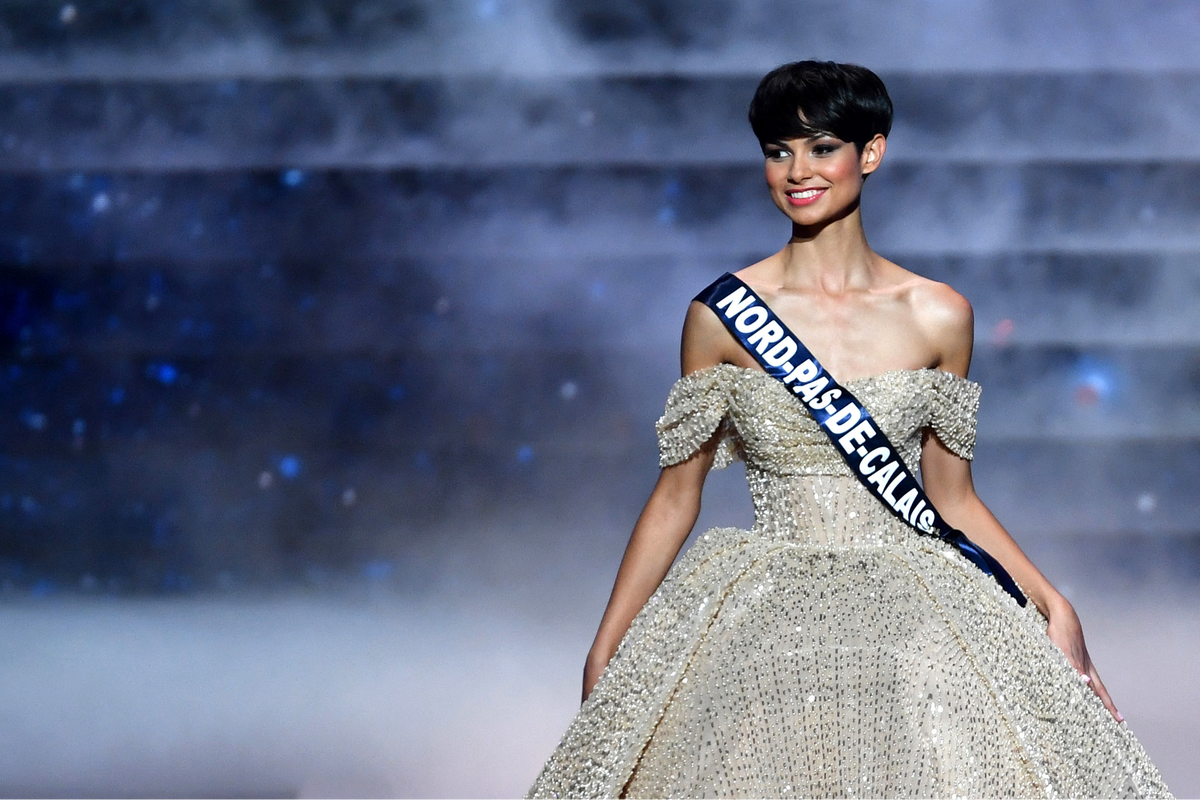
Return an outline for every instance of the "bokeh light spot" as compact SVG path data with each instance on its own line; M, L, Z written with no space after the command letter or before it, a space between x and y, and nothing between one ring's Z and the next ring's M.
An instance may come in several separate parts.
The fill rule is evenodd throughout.
M296 455L285 455L280 460L278 466L280 475L286 479L294 479L299 475L302 469L302 462Z
M995 345L1004 345L1008 343L1015 329L1015 324L1012 319L1006 318L1001 320L994 326L992 334L992 340Z

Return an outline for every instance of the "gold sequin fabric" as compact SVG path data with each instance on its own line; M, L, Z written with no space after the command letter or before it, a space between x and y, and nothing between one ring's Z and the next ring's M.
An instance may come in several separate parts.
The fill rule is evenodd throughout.
M534 797L1168 797L1168 788L1126 724L1116 722L1046 635L1046 622L1031 604L1023 608L956 550L897 521L852 475L825 435L784 386L760 371L719 364L684 377L673 387L658 429L663 467L687 459L716 433L720 439L716 467L743 458L756 513L753 529L716 528L699 536L639 613L607 668L529 792ZM931 429L949 449L967 459L973 454L979 385L941 370L894 371L844 384L863 402L910 465L917 464L923 430Z

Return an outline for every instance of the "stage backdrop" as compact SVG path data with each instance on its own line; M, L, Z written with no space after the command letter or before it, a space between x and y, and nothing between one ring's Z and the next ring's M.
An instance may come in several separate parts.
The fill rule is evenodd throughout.
M512 795L523 791L574 711L579 671L630 527L657 474L653 422L678 371L678 336L688 299L715 277L779 249L789 229L767 197L745 111L759 76L781 62L812 57L864 63L884 77L898 112L884 166L867 184L863 207L870 242L883 256L962 291L976 308L974 378L984 385L975 476L981 496L1081 610L1103 676L1178 795L1197 794L1197 597L1200 555L1200 8L1189 2L1035 2L656 0L276 0L0 3L0 626L9 651L0 662L0 793L43 795ZM744 482L736 468L713 477L701 525L750 523Z

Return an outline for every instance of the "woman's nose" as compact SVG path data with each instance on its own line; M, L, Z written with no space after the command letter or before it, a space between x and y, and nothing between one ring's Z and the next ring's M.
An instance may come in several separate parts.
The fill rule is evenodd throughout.
M788 175L789 179L794 182L799 182L808 177L811 177L812 173L808 160L802 156L797 156L792 162Z

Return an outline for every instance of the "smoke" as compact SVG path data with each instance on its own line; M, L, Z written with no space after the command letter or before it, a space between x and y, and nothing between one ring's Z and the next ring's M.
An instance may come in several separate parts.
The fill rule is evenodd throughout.
M884 74L898 111L885 165L867 184L863 207L871 244L888 259L959 289L976 309L974 377L984 385L975 476L980 494L1082 612L1102 674L1178 794L1200 782L1182 743L1195 740L1194 709L1173 691L1197 646L1189 613L1197 575L1196 435L1200 428L1197 251L1200 19L1191 3L859 2L526 2L223 2L22 5L0 9L0 189L0 301L7 354L0 373L0 626L6 635L0 794L93 796L510 796L522 793L575 711L580 670L629 532L658 472L653 423L678 372L679 334L689 299L719 274L757 261L785 242L788 227L767 198L745 108L761 73L804 56L860 62ZM710 477L698 528L752 524L743 476L738 467Z

